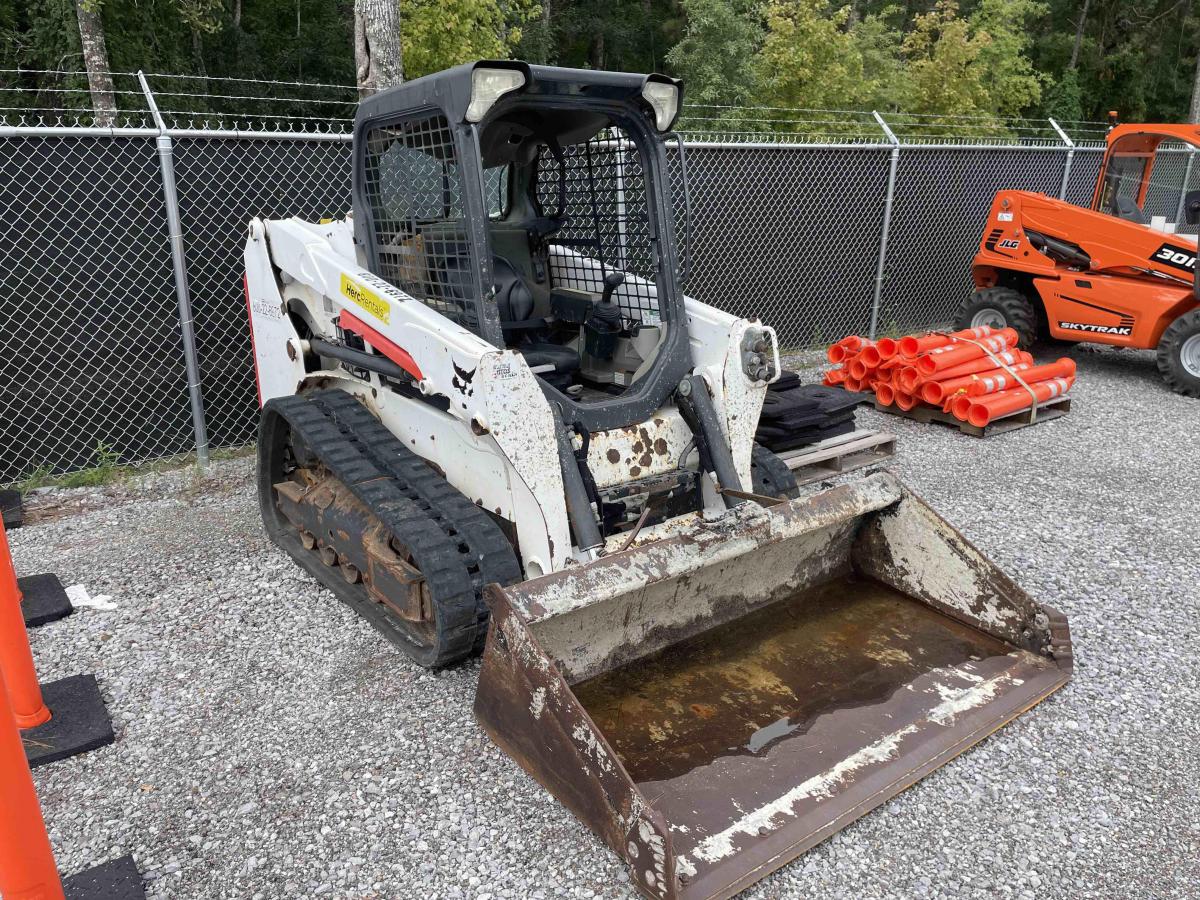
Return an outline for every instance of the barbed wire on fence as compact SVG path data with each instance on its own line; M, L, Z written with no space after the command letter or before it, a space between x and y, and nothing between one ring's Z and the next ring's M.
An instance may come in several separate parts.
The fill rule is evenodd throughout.
M890 142L890 136L882 130L873 111L793 107L752 107L686 103L676 129L690 138L738 143L837 143L871 145ZM950 115L886 111L879 114L900 143L916 145L959 145L1004 144L1035 147L1063 147L1065 142L1050 120L1022 117ZM1107 125L1099 122L1072 121L1059 124L1075 144L1103 143Z
M163 73L144 75L168 128L185 130L252 131L342 135L350 131L359 94L354 85ZM143 129L154 125L136 72L111 72L116 113L94 110L86 71L74 70L0 69L0 125L23 127L101 127ZM686 103L676 129L690 140L742 143L877 145L890 142L871 111L773 106L737 106ZM895 137L903 144L940 145L1009 144L1028 147L1063 146L1063 139L1048 119L983 115L948 115L886 111L881 114ZM1082 120L1057 123L1078 146L1103 142L1107 124Z
M255 131L312 134L341 134L350 132L358 96L355 86L191 75L150 74L145 77L167 127L180 130ZM147 99L136 72L110 72L115 111L94 109L86 72L15 69L0 69L0 125L29 128L96 127L122 129L141 129L155 127ZM36 77L38 84L27 83Z

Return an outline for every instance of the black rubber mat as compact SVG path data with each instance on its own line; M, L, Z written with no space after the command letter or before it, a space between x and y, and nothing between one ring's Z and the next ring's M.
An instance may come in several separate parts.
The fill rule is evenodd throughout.
M14 489L0 490L0 515L2 513L4 529L13 529L19 527L23 524L23 511L22 496L20 492Z
M22 597L22 610L25 624L28 629L64 618L73 612L73 607L58 577L52 574L42 574L18 578L18 584Z
M30 767L34 768L110 744L115 740L111 722L94 674L81 674L41 685L43 700L50 710L52 718L44 724L30 729L22 730L21 735Z
M142 900L145 896L143 880L131 855L125 855L73 875L63 881L64 892L67 900Z

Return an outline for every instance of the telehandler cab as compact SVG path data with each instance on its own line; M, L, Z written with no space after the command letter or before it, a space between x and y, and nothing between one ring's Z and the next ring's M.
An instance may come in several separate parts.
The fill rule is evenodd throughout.
M246 291L260 395L259 496L266 530L298 563L424 666L444 666L484 649L474 713L490 737L629 863L633 883L651 897L729 897L957 755L1064 684L1072 668L1065 617L1038 604L889 473L878 473L801 498L785 465L753 443L764 392L780 370L774 331L683 296L673 188L687 210L684 148L671 148L679 182L668 179L668 139L682 99L680 83L664 77L481 62L406 83L362 102L354 126L353 215L332 224L252 220L246 250Z
M1112 127L1090 210L1038 193L1003 190L995 196L972 269L977 291L960 305L954 324L958 328L986 325L1016 328L1024 348L1039 338L1157 350L1157 369L1174 392L1200 398L1200 302L1195 274L1197 249L1195 231L1200 219L1200 167L1193 164L1200 141L1200 125L1126 124Z

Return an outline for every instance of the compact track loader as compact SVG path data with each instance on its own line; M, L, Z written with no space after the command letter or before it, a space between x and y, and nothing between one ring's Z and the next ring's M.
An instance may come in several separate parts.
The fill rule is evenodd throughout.
M1072 666L1065 618L1035 602L890 474L878 473L801 498L785 465L753 443L766 386L780 372L774 332L682 295L688 214L685 148L668 144L682 89L670 78L482 62L407 83L363 101L354 128L353 215L337 222L251 221L246 249L246 288L261 401L259 492L267 533L309 572L424 666L443 666L484 650L475 713L488 735L629 863L634 883L650 897L729 897L942 764L1066 683Z
M1024 348L1039 338L1156 350L1157 367L1166 383L1177 393L1200 398L1200 287L1195 278L1197 247L1195 228L1200 222L1200 190L1192 189L1200 173L1193 160L1200 145L1200 126L1165 124L1123 124L1111 129L1090 210L1034 192L1005 190L996 194L972 269L977 292L963 301L956 315L957 329L985 325L1016 328Z

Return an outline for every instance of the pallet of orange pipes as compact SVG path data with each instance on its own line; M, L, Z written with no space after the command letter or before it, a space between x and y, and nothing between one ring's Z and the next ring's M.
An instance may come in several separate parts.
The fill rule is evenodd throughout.
M1011 329L994 329L986 326L950 333L931 333L873 341L850 335L829 348L827 356L836 367L825 374L825 384L841 385L849 390L872 392L878 410L925 422L943 422L975 436L1000 433L1062 416L1071 406L1066 394L1074 383L1075 363L1067 357L1046 365L1035 365L1031 355L1016 348L1017 334Z

